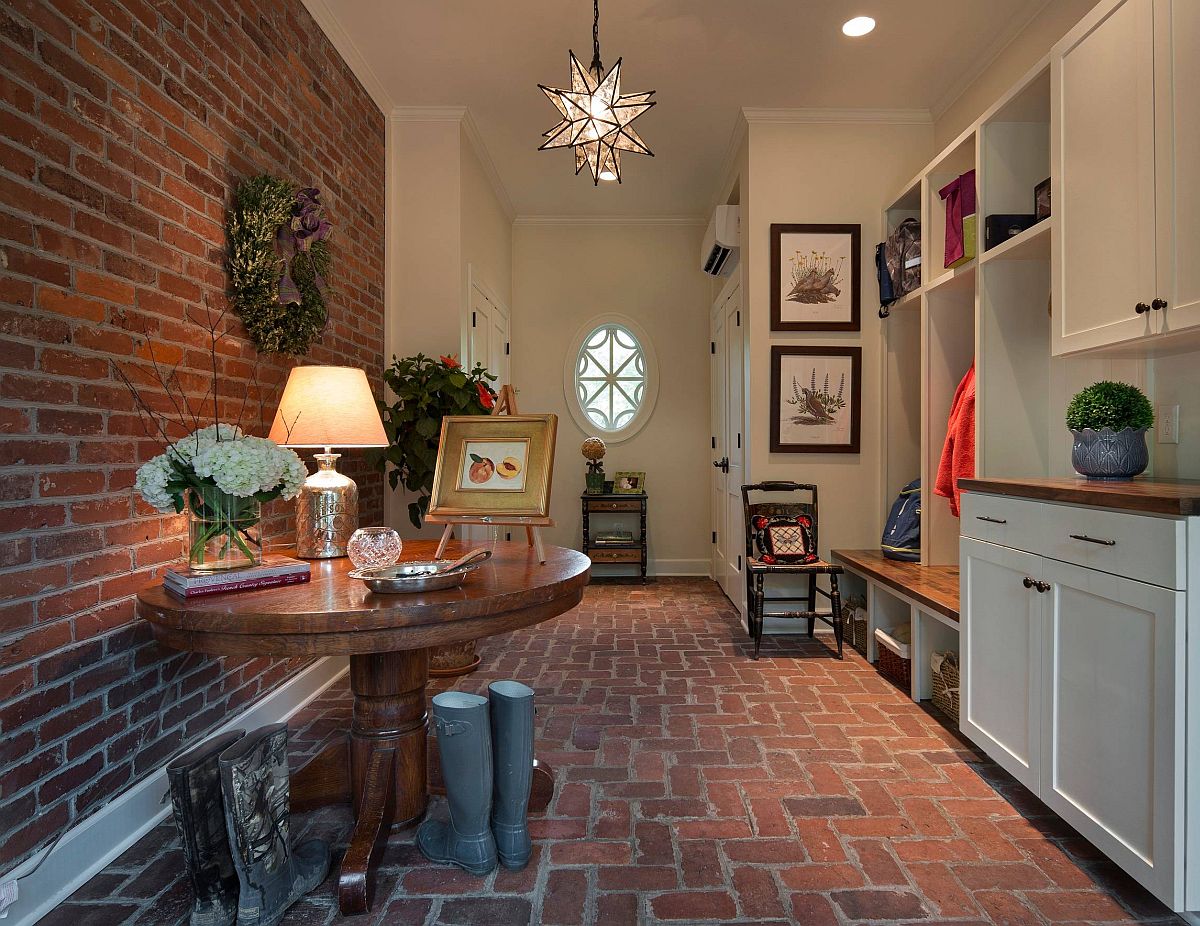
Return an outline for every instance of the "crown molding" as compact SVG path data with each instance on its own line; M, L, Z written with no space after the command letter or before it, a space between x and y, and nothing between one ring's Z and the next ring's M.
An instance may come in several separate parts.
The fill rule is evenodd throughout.
M368 63L366 58L335 15L328 0L303 0L304 5L314 20L381 111L386 114L393 108L393 102L384 84Z
M422 122L446 122L458 124L475 154L503 212L510 222L517 216L514 205L468 107L464 106L410 106L398 105L392 107L388 117L390 121L399 123Z
M569 215L526 215L517 215L513 225L520 226L596 227L641 226L703 226L707 224L707 217L695 215L609 215L591 216Z
M1052 0L1028 0L1024 10L1009 19L1007 26L997 36L993 41L956 80L949 82L949 89L929 108L934 120L938 120L993 65L1000 56L1032 22L1039 14L1049 6Z
M410 105L393 105L388 114L390 120L400 122L462 122L467 114L467 106L432 106Z
M461 124L465 135L472 147L480 164L507 219L511 222L517 217L515 207L474 120L469 109L465 109Z
M742 114L747 124L861 124L866 123L889 124L931 124L934 118L928 109L837 108L783 108L743 107Z

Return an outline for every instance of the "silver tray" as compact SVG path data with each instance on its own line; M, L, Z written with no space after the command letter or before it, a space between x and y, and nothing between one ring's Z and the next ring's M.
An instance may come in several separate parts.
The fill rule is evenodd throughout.
M492 552L487 550L487 555L450 572L439 573L435 571L450 564L453 560L419 561L407 562L385 567L376 567L351 571L347 577L363 581L372 592L385 594L425 592L457 587L463 583L469 574L490 558Z

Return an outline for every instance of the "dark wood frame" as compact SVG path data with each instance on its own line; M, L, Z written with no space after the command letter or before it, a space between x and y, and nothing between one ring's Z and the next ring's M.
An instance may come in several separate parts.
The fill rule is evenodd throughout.
M771 331L861 331L861 226L857 224L771 224ZM849 277L851 284L851 320L842 322L798 322L782 320L782 282L780 276L781 250L781 239L784 234L845 234L851 237L851 266Z
M862 347L798 346L776 346L771 347L770 452L785 453L843 453L856 454L860 452L861 430ZM782 444L780 436L781 368L783 356L836 356L849 357L851 361L851 399L852 409L850 442L846 444Z

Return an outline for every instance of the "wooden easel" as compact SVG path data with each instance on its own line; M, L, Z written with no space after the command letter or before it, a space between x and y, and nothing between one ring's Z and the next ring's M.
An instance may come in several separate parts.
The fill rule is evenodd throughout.
M546 560L540 528L555 526L554 519L547 517L488 515L426 515L426 523L446 525L435 554L435 559L441 559L457 525L510 526L525 526L529 546L534 547L539 563L544 564ZM493 416L519 414L515 391L509 383L500 387L495 404L491 412Z

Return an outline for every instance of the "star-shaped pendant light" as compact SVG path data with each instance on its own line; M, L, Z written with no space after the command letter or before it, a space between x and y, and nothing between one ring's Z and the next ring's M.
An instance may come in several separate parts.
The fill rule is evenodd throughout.
M574 147L577 174L587 165L596 185L602 180L621 182L620 158L622 151L654 156L630 123L657 103L650 99L654 91L622 95L620 91L621 58L605 76L600 58L598 34L598 0L594 0L593 59L589 68L585 70L574 53L570 52L571 90L564 90L538 85L562 115L560 122L542 135L546 140L538 150L567 147Z

